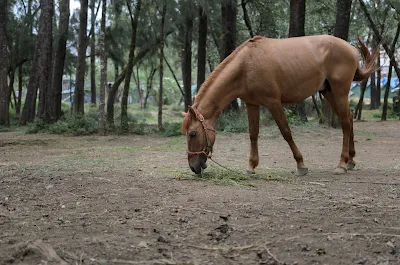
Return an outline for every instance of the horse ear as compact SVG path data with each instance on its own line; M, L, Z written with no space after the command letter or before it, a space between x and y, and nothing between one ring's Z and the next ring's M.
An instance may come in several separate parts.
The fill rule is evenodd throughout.
M195 118L196 114L194 110L191 105L188 105L188 113L192 114Z
M187 113L185 112L181 112L182 116L182 117L186 117Z

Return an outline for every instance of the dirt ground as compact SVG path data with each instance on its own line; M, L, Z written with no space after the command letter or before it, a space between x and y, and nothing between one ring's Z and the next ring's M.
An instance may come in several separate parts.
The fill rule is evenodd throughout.
M310 170L306 177L294 176L295 164L290 149L275 127L263 129L260 138L260 164L258 171L262 177L249 179L248 184L224 185L215 182L186 179L178 176L190 175L185 154L185 137L166 138L159 136L98 136L70 137L40 134L27 136L20 132L0 133L0 264L317 264L400 264L400 122L355 122L357 161L356 170L341 176L332 174L338 161L341 145L341 131L315 126L293 127L294 136ZM222 164L244 171L247 165L249 142L247 134L219 134L214 150L215 159ZM218 166L209 163L208 171Z

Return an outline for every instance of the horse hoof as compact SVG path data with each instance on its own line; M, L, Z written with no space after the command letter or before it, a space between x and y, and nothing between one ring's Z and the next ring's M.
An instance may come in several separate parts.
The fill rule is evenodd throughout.
M342 175L347 173L347 169L343 167L338 166L338 167L335 168L334 173L336 175Z
M247 170L246 172L248 175L255 174L255 171L253 170Z
M348 162L347 166L347 170L353 170L355 166L356 165L354 161L350 162Z
M297 175L300 176L305 176L308 172L308 168L298 168L297 171Z

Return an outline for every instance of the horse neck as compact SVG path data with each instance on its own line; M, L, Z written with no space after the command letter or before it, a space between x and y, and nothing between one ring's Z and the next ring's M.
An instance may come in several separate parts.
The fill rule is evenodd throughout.
M204 91L203 95L197 100L195 102L193 106L197 109L213 127L216 121L216 120L221 112L234 100L238 98L241 81L241 75L239 70L241 67L231 65L236 63L234 58L218 75L219 76L214 76L215 80L206 87L202 87Z

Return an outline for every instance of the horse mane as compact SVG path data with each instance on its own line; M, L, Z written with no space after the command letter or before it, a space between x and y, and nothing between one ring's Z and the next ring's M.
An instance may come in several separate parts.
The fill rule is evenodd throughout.
M216 67L206 79L200 87L199 91L195 98L194 105L200 100L211 85L217 78L219 75L226 67L244 47L248 45L248 43L256 42L257 41L264 38L265 37L260 36L256 36L251 39L246 41L238 47L227 57Z

